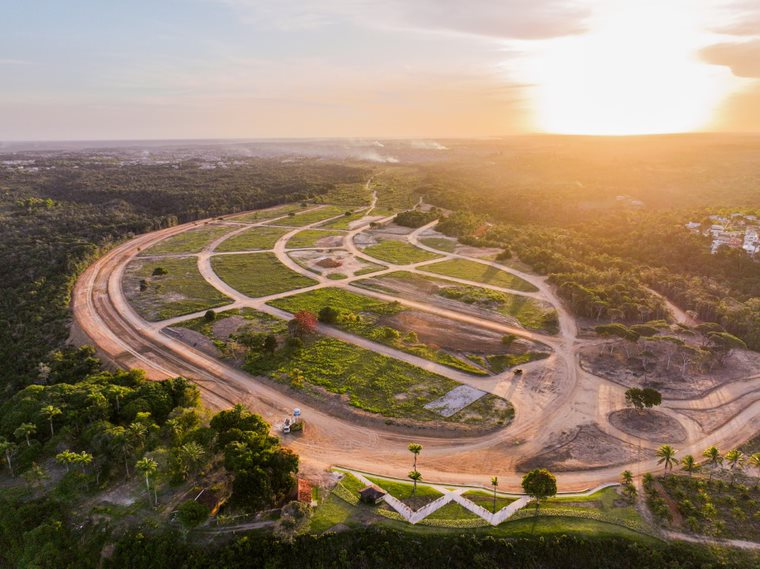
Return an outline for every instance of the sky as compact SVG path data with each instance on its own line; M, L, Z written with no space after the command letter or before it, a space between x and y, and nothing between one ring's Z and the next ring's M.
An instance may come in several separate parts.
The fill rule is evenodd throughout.
M760 132L760 0L272 0L0 0L0 140L79 140L328 137L484 137L536 132L615 135L699 131Z

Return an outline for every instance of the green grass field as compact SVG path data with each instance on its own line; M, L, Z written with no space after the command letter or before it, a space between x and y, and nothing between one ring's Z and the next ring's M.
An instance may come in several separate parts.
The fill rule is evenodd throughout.
M245 366L246 371L255 375L263 374L297 389L307 388L306 384L315 385L329 392L344 395L351 406L391 418L405 418L423 422L435 420L456 423L461 420L458 415L446 418L424 408L425 404L439 398L458 385L454 381L398 360L329 337L316 335L306 338L305 348L293 350L283 349L272 355L252 353ZM482 415L477 425L488 426L503 424L502 399L491 401L492 412Z
M170 254L197 253L217 238L238 228L232 225L218 225L210 224L198 228L189 230L171 237L159 242L147 249L141 251L140 256L161 255Z
M379 260L399 265L403 265L436 259L441 257L439 255L420 249L406 242L390 240L386 240L370 246L366 247L362 252Z
M350 228L350 224L361 219L367 215L363 210L362 212L352 214L351 216L345 216L325 224L323 227L332 229L347 230Z
M289 231L289 229L276 227L260 226L262 227L254 227L230 238L220 243L216 250L218 252L228 252L252 250L267 250L273 248L277 240Z
M257 332L279 334L286 332L287 328L287 324L285 321L265 313L249 308L242 308L226 311L221 314L217 314L215 320L210 321L204 316L194 319L181 322L175 325L175 327L181 327L190 329L203 334L213 340L218 340L213 331L214 325L227 318L236 317L241 317L246 320L246 329L252 331Z
M299 248L318 247L317 242L321 239L329 237L342 236L346 234L340 231L326 231L314 229L310 230L306 229L296 234L287 241L287 249Z
M315 284L313 280L299 274L282 265L273 253L254 253L249 254L213 256L211 263L213 269L222 280L240 292L250 297L260 297L305 287Z
M492 512L494 502L493 497L493 493L484 491L474 490L469 490L462 495L464 497L477 504L483 507L490 512ZM517 499L504 497L497 494L496 499L496 511L498 511L515 501Z
M338 319L334 326L357 335L419 357L434 362L475 375L487 375L487 373L469 362L456 357L445 351L407 337L408 330L383 324L381 320L384 316L396 314L404 310L398 303L390 303L378 300L343 289L333 288L322 288L271 301L271 305L293 313L306 309L316 314L323 308L328 306L340 312Z
M228 304L231 300L205 281L198 271L196 257L189 258L169 258L154 260L134 260L127 266L124 278L124 291L130 303L141 316L150 321L158 321ZM166 270L167 274L159 276L151 276L157 267ZM146 289L141 291L140 282L145 281Z
M464 279L509 289L528 292L536 292L537 288L521 278L494 267L473 261L462 259L452 259L424 266L419 269L427 272Z
M329 206L323 206L317 209L312 209L291 217L291 216L272 222L272 225L296 227L301 227L315 223L333 217L343 214L351 208L327 205Z
M447 252L454 252L458 243L454 240L445 238L436 237L420 238L420 242L425 245L432 248Z

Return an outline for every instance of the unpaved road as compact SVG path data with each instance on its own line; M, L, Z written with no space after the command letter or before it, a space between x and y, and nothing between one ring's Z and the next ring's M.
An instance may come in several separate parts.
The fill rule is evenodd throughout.
M188 315L156 323L145 322L129 305L122 289L123 270L132 258L152 244L202 224L197 222L145 234L110 251L86 270L76 284L72 300L76 336L97 346L101 354L119 366L143 368L152 379L183 375L198 383L207 404L220 409L241 401L273 423L279 422L294 406L301 406L308 428L302 437L284 439L302 457L303 470L315 472L336 464L394 477L409 469L408 441L414 440L424 445L419 467L427 481L471 484L486 483L492 475L499 475L507 489L518 489L521 476L514 468L519 461L544 453L584 425L595 424L610 440L645 451L655 449L658 444L633 437L609 425L607 414L624 407L624 388L581 370L576 350L586 342L577 338L576 324L544 279L490 262L436 250L419 243L418 236L436 223L420 228L406 237L412 244L441 255L441 259L408 265L383 264L388 267L372 276L400 270L418 272L420 266L445 259L466 258L513 273L538 287L539 293L521 293L458 278L451 281L536 297L549 302L558 310L560 327L558 336L546 336L422 302L415 302L350 286L359 276L335 282L305 270L287 256L287 238L326 221L293 229L277 241L273 251L279 260L291 269L315 280L312 287L252 300L225 284L212 270L210 260L216 245L253 225L264 225L272 220L243 224L228 215L221 223L240 224L240 228L217 239L196 256L202 277L234 301L216 311L247 306L278 315L285 314L267 305L267 301L321 287L346 287L362 294L386 300L396 300L406 306L503 333L513 333L548 345L553 351L551 358L521 366L526 372L520 377L508 372L488 378L474 377L325 326L323 332L432 370L440 374L509 399L516 407L515 421L505 429L480 436L451 438L429 430L401 432L358 424L337 412L309 405L160 332L162 328L202 314ZM688 435L679 452L698 454L711 443L726 448L739 444L753 434L749 427L760 423L760 401L748 399L746 406L726 412L720 427L709 433L665 401L660 410L682 423ZM633 454L627 462L606 467L563 472L558 475L561 490L580 490L617 479L626 467L637 474L658 469L653 460L640 462ZM703 398L678 402L678 406L721 413L720 402L739 401L760 388L760 376L726 384ZM354 237L368 228L368 222L345 232L344 248L357 257L377 263L354 244Z

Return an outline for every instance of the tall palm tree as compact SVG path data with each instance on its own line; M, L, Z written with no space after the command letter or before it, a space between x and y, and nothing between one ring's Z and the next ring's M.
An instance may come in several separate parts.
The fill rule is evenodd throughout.
M723 462L723 457L717 447L711 446L703 451L703 455L711 466L711 471L709 479L711 480L715 470L721 466Z
M67 449L59 453L55 456L55 460L60 464L64 464L68 473L70 470L70 465L76 461L78 456L77 454Z
M493 512L495 515L496 511L496 489L498 485L498 477L494 475L491 479L491 484L493 488Z
M408 475L408 477L412 480L414 484L413 489L413 494L417 494L416 493L417 482L422 479L422 477L421 473L416 470L412 470Z
M410 443L408 446L408 450L413 454L414 458L413 467L413 471L417 471L417 458L423 448L422 444L414 443Z
M158 466L156 461L148 457L144 457L136 462L136 469L143 473L145 477L146 487L149 499L151 503L150 482L151 477L154 476L157 471ZM156 489L154 483L154 499L152 505L157 505L157 498Z
M0 453L4 453L8 465L11 476L14 476L12 461L12 455L16 448L16 444L12 442L3 437L0 437Z
M695 459L694 459L693 455L690 454L683 457L681 461L681 469L689 473L689 477L691 477L693 473L699 470L699 466Z
M672 470L673 466L676 462L675 456L678 451L671 446L666 444L659 447L656 452L657 456L659 457L658 464L664 464L666 470Z
M633 483L633 476L631 471L629 470L625 470L621 475L622 480L624 485L629 485Z
M55 436L53 420L56 416L62 415L62 410L59 408L52 405L47 405L40 410L41 415L48 420L50 426L51 438Z
M36 434L37 428L33 423L22 423L14 432L14 436L18 439L25 438L27 445L31 448L30 435Z
M73 460L74 463L79 464L82 469L82 473L85 473L86 466L92 463L93 459L93 455L85 451L78 453L74 453Z
M731 470L731 484L734 484L736 471L742 469L745 461L745 456L743 452L738 449L732 449L727 452L724 458L728 464Z

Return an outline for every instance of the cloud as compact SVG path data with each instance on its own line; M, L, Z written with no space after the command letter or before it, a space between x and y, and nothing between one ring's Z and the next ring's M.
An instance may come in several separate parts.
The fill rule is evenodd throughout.
M703 60L709 63L717 65L721 65L729 67L734 75L738 77L753 78L760 78L760 39L741 42L729 42L711 45L703 49L700 53Z
M432 32L446 32L504 39L535 40L579 34L585 30L584 22L590 13L590 9L573 0L470 0L466 2L458 0L324 0L317 4L303 0L282 0L271 4L254 0L211 0L233 7L253 22L273 25L285 30L318 28L342 21L349 21L369 27L387 27Z
M760 7L758 7L756 0L745 0L737 2L730 2L722 7L721 15L725 22L715 26L713 31L722 34L740 36L753 36L760 35Z

